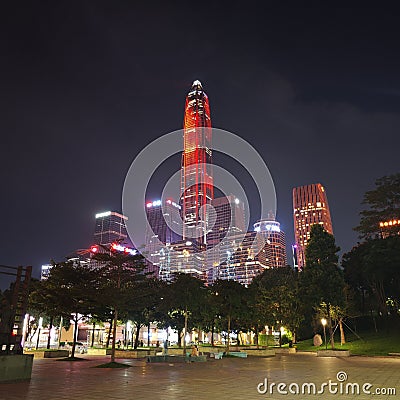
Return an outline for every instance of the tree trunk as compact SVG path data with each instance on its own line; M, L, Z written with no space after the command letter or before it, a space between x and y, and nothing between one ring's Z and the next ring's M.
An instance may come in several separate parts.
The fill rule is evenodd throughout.
M60 346L61 338L62 334L63 322L63 318L61 315L60 320L59 332L58 337L58 349Z
M139 338L140 328L141 328L140 324L137 324L136 327L135 339L134 344L134 349L136 350L138 346L139 342Z
M111 335L113 324L113 320L110 320L110 323L108 333L106 344L106 350L109 347Z
M343 318L341 317L339 317L339 322L338 320L340 332L341 344L342 345L346 343L345 336L345 334L343 326Z
M150 322L148 325L147 338L148 338L147 342L149 348L150 346Z
M50 344L51 334L51 330L53 326L53 315L50 319L49 325L49 329L47 341L47 347L45 348L50 349Z
M92 336L91 345L92 349L94 347L94 343L95 329L95 325L96 325L94 321L93 325Z
M181 349L182 345L182 329L177 329L178 339L178 345Z
M75 350L78 334L78 321L77 314L78 316L77 312L74 319L74 326L73 339L73 343L71 355L71 358L74 358L75 356Z
M256 325L255 328L255 340L257 348L258 350L259 348L259 336L258 325Z
M115 306L114 313L113 332L113 337L111 355L111 362L115 362L115 354L116 338L117 324L118 316L118 312L116 307Z
M330 340L332 351L334 348L334 339L332 325L332 321L330 307L330 303L327 303L326 307L327 309L328 324L329 330Z
M186 356L186 340L187 330L188 316L188 312L186 307L184 316L185 318L184 332L183 341L183 355Z
M230 344L230 337L231 321L231 317L229 314L228 319L228 324L227 335L227 339L226 354L229 354Z
M215 328L214 325L214 321L212 321L211 336L211 344L214 348L214 332Z

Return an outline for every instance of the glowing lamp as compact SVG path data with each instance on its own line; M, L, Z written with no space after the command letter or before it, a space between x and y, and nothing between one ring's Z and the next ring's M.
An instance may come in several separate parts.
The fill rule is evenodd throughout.
M90 251L93 253L97 253L98 251L98 246L94 245L92 247L91 245Z

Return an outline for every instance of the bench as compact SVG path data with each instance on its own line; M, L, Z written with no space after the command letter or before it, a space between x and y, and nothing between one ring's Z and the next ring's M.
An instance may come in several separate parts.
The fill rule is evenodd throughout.
M229 352L229 355L242 358L247 358L247 354L246 352L242 352L238 351L239 352Z
M215 360L219 359L222 359L224 352L218 352L216 353L210 353L210 357L213 358L217 359Z
M186 361L191 362L205 362L207 361L207 357L205 355L193 356L189 355L187 356L186 357Z

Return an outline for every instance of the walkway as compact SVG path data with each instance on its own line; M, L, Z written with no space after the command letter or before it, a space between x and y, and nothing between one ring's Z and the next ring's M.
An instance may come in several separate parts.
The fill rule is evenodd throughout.
M34 360L32 378L30 382L0 384L0 400L61 400L74 399L85 400L122 399L126 400L147 399L153 400L184 399L240 400L247 399L327 399L400 399L400 358L373 358L361 357L339 358L318 358L314 355L297 354L266 358L250 357L246 359L226 358L219 360L210 360L205 363L148 364L143 360L118 360L133 366L125 369L104 369L92 367L109 361L109 358L84 355L87 361L69 362L46 359ZM377 389L396 388L397 395L346 395L344 385L342 394L329 394L329 386L324 387L324 395L294 394L279 394L277 388L278 383L286 383L286 388L281 385L281 391L290 390L295 392L297 387L301 390L303 383L314 383L318 391L322 383L332 381L341 393L337 374L341 371L347 374L347 379L343 383L355 383L359 385L361 393L363 383L372 383L369 389L373 394ZM268 378L268 391L264 394L258 393L257 386ZM259 386L262 393L265 388L264 384ZM271 383L275 383L270 394Z

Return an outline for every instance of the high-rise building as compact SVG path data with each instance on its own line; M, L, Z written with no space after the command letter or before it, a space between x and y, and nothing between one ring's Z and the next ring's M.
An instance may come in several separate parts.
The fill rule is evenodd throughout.
M128 236L125 223L129 218L117 212L111 211L101 212L95 215L96 221L94 237L94 243L109 246L115 242L131 245Z
M205 251L205 245L195 240L191 241L187 240L181 240L181 241L169 244L162 248L159 253L158 264L159 273L158 274L159 279L167 281L172 281L174 273L185 273L193 276L197 278L205 280L205 259L204 255Z
M327 197L324 187L319 183L293 188L293 195L294 222L295 242L295 248L297 255L298 268L303 269L306 263L305 258L305 249L310 236L311 226L315 224L320 224L328 233L333 234L331 218Z
M250 284L254 277L260 274L266 268L259 262L258 255L257 232L252 231L241 234L231 235L225 238L221 244L221 257L222 263L213 269L215 275L213 279L234 280L246 286Z
M167 199L163 205L161 200L150 201L146 203L146 212L148 223L148 227L146 231L145 246L147 265L147 272L153 272L155 276L159 276L160 263L160 259L163 260L163 265L165 265L166 260L165 255L167 251L167 247L172 243L176 243L182 239L182 229L180 215L180 206L171 199Z
M207 242L209 245L216 244L228 235L234 235L241 232L245 232L246 230L244 203L239 199L233 195L227 195L229 196L220 197L213 199L211 203L215 212L215 223L210 228L207 234Z
M183 132L184 147L182 156L181 179L181 196L183 228L183 238L190 240L197 240L201 243L206 243L206 237L208 220L206 205L211 203L214 195L214 190L212 172L212 153L211 148L212 134L209 101L207 96L203 90L201 82L197 80L193 82L192 87L186 98Z
M246 227L244 203L233 195L226 196L213 199L211 203L214 209L214 213L210 213L209 218L209 230L207 234L207 257L206 261L207 269L207 280L210 285L218 278L218 266L225 261L227 257L227 251L234 251L231 247L231 237L239 238L238 234L246 232Z
M287 264L286 250L285 235L280 227L280 223L271 215L270 218L258 221L254 225L254 229L259 235L258 261L266 268L274 268L285 267Z

